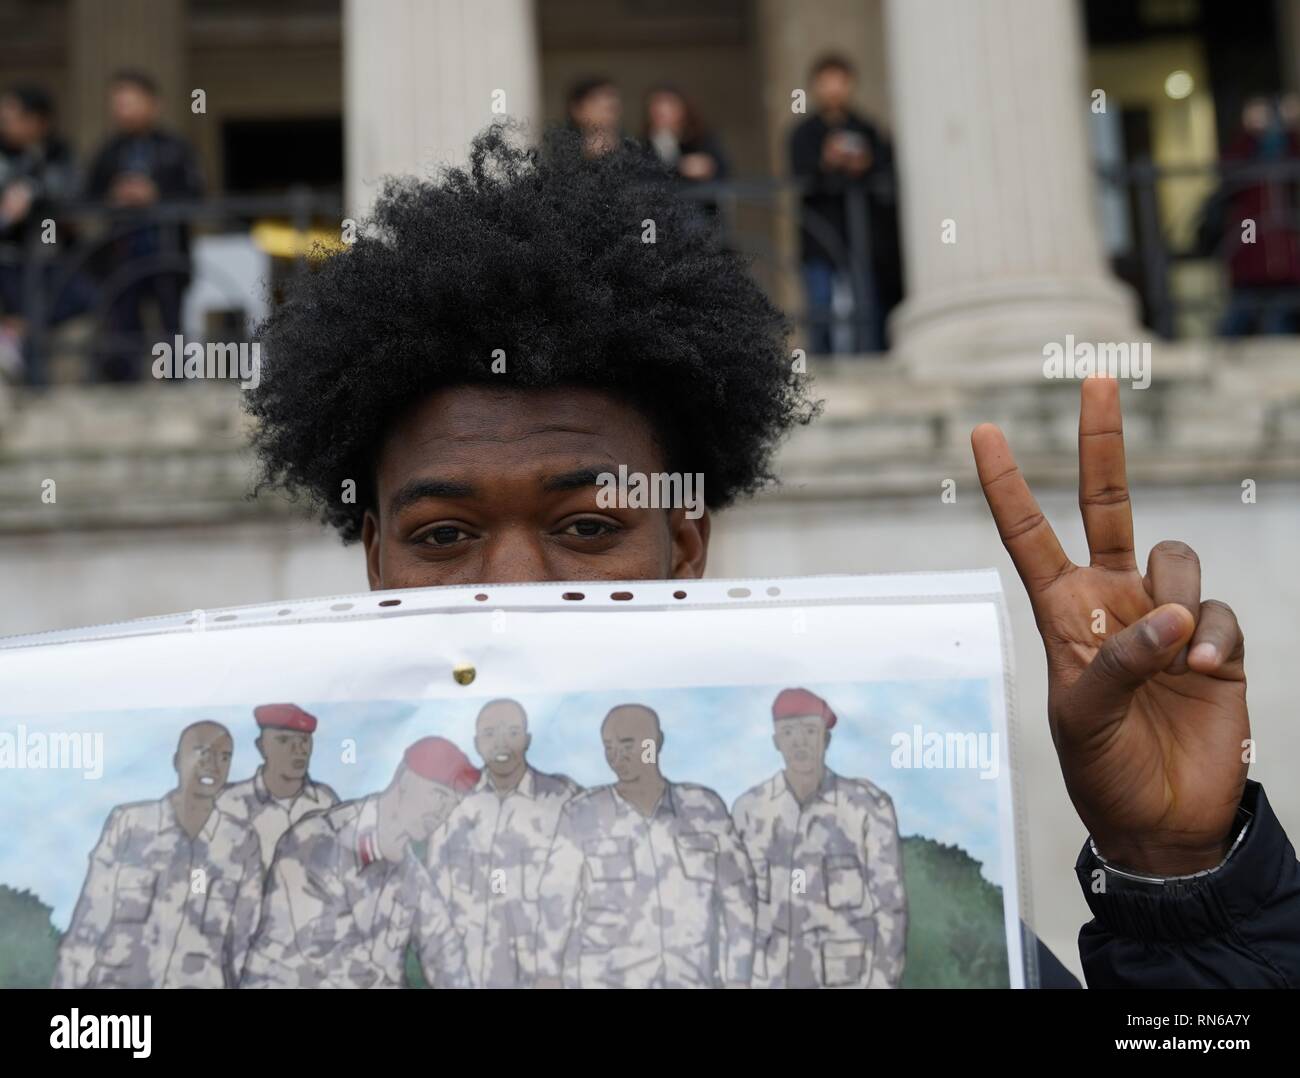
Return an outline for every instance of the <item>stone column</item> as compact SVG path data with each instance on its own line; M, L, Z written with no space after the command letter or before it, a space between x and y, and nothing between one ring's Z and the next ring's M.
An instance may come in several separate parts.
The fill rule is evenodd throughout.
M1277 0L1277 9L1279 40L1278 44L1281 64L1283 86L1293 92L1300 93L1300 0Z
M138 69L153 77L159 86L163 124L173 130L183 130L189 113L191 88L184 84L187 49L185 0L116 0L112 4L98 0L70 0L68 20L69 68L71 79L69 130L83 157L93 153L107 132L106 86L112 74L121 69Z
M366 212L377 194L382 176L414 173L426 175L443 165L464 163L472 136L492 122L506 116L527 125L535 137L540 113L539 61L534 0L344 0L343 34L347 205L354 215Z
M890 321L894 346L910 372L946 380L1023 381L1042 377L1043 346L1070 333L1079 341L1130 341L1151 338L1136 322L1134 297L1109 272L1102 255L1085 121L1091 98L1083 77L1081 15L1074 0L887 0L886 22L898 158L907 297Z

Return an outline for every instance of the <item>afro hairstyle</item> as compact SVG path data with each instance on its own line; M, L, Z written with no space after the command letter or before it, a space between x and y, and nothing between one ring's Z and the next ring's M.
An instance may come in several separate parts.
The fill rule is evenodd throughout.
M583 387L606 391L639 411L652 426L671 471L706 475L707 505L714 510L771 482L771 454L786 431L816 414L786 349L789 324L749 275L744 260L721 243L715 223L631 142L598 159L584 157L577 134L554 129L537 148L524 147L509 127L497 123L475 137L467 167L445 169L437 179L390 178L351 247L315 259L256 332L263 358L260 384L245 396L262 473L258 491L270 485L308 502L348 543L360 538L365 511L375 507L374 474L388 430L406 411L442 388L471 384L520 387ZM493 359L505 355L504 373L493 373ZM355 482L355 499L342 497L349 478Z

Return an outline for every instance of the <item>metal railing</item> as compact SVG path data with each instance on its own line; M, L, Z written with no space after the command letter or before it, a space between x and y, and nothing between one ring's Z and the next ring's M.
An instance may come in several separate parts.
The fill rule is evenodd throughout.
M1115 270L1139 292L1145 322L1164 338L1218 333L1224 308L1246 315L1283 311L1282 322L1300 331L1300 273L1273 286L1245 287L1233 281L1231 267L1249 241L1235 207L1252 197L1267 209L1253 223L1255 242L1274 246L1291 236L1300 260L1300 159L1160 167L1146 160L1098 170L1099 195L1119 208L1120 241L1114 253ZM79 237L75 244L44 244L34 229L26 249L0 248L0 258L24 264L21 314L26 325L29 370L40 371L53 352L127 349L133 342L116 336L107 316L122 295L143 279L187 272L186 233L246 231L258 220L281 219L301 234L317 221L337 229L343 211L337 196L300 187L282 195L220 198L161 204L137 211L111 210L99 204L77 203L58 208L59 228L74 225ZM831 221L805 203L809 185L792 179L746 179L683 185L681 193L705 207L728 245L748 258L754 275L779 305L790 311L804 340L832 338L838 350L860 353L879 337L883 319L879 273L883 263L872 219L896 204L893 177L884 173L843 187L841 221ZM819 247L838 286L837 305L809 307L801 285L801 232ZM92 296L79 313L90 318L91 328L80 344L60 340L58 328L79 288ZM1225 220L1212 245L1196 238L1195 219L1207 208L1220 210ZM124 240L146 232L158 242L147 254L123 255ZM1193 265L1203 271L1199 290L1179 281L1184 269ZM1198 198L1170 198L1179 183L1197 185ZM1182 219L1169 210L1174 201L1184 206Z
M342 210L338 196L298 186L282 195L229 197L158 203L143 209L113 209L92 201L59 204L54 243L45 242L42 228L28 228L25 246L0 245L0 269L21 266L19 310L4 313L20 315L24 326L24 359L29 381L41 383L51 354L109 355L142 347L141 334L116 331L109 315L136 285L161 278L177 278L181 291L191 270L190 233L247 233L255 222L269 219L286 221L297 233L304 233L320 220L337 230ZM77 342L60 339L60 325L78 318L89 318L92 329ZM229 289L232 307L239 305L243 289L238 282L207 279L207 283ZM304 268L305 254L292 259L296 272Z
M336 230L343 211L338 198L303 187L277 196L216 198L199 201L158 203L143 210L123 211L84 201L58 207L58 228L75 230L76 241L44 244L34 229L24 250L0 247L0 260L24 265L21 315L27 328L26 357L30 380L41 381L52 355L80 357L87 365L87 377L97 377L93 357L136 349L143 355L148 350L139 333L119 333L110 317L117 303L139 282L189 272L190 260L185 239L188 235L246 231L257 221L271 218L287 222L298 233L319 221ZM789 179L750 179L684 186L681 195L708 208L726 243L747 257L757 278L780 305L796 312L793 320L806 337L818 332L842 342L843 351L866 352L883 314L873 296L872 229L868 198L894 197L889 179L848 184L843 190L843 222L831 221L801 203L807 185ZM800 228L821 247L840 292L838 306L809 310L799 302ZM129 251L129 238L143 234L156 241L155 248L143 254ZM89 329L72 340L60 327L76 318L90 321ZM227 333L224 341L239 340L238 333Z
M1300 330L1300 158L1159 167L1145 158L1125 167L1099 169L1100 191L1127 195L1135 237L1130 264L1137 269L1135 285L1143 302L1145 322L1160 335L1169 339L1190 335L1184 326L1197 316L1221 329L1225 294L1229 295L1228 308L1262 315L1283 305L1288 308L1292 331ZM1172 220L1162 204L1162 194L1181 182L1207 189L1197 202L1192 219ZM1180 269L1196 262L1216 269L1220 286L1212 292L1179 290L1174 281ZM1233 263L1250 249L1274 263L1272 281L1234 281ZM1263 213L1242 208L1248 199L1262 204ZM1169 236L1171 224L1183 234L1179 239Z
M841 220L834 221L804 201L814 191L809 181L789 178L756 178L682 185L681 194L715 210L725 243L749 259L756 277L772 296L794 312L793 320L805 338L827 337L847 342L844 351L860 354L882 347L884 317L875 267L872 207L884 208L896 204L893 174L880 172L856 181L846 181L838 193L826 192L823 197L840 200ZM811 305L806 292L798 299L792 299L805 264L801 254L805 236L819 249L819 258L828 263L830 276L839 287L840 311L829 305Z

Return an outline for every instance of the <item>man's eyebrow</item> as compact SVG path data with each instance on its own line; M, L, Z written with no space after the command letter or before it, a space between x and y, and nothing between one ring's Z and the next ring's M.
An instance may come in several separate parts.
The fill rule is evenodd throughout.
M416 479L408 482L397 491L390 500L389 508L391 513L395 514L415 503L427 499L444 499L469 498L475 496L476 490L471 484L447 480L425 479Z
M612 474L609 466L589 466L546 478L543 482L543 490L550 492L565 492L599 485L598 479L601 474Z

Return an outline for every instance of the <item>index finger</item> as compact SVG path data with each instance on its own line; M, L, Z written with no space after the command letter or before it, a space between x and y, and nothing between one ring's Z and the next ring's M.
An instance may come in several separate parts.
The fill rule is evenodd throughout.
M1068 558L1030 490L1000 429L994 425L985 423L975 428L971 440L980 482L1000 536L1031 599L1075 566Z

